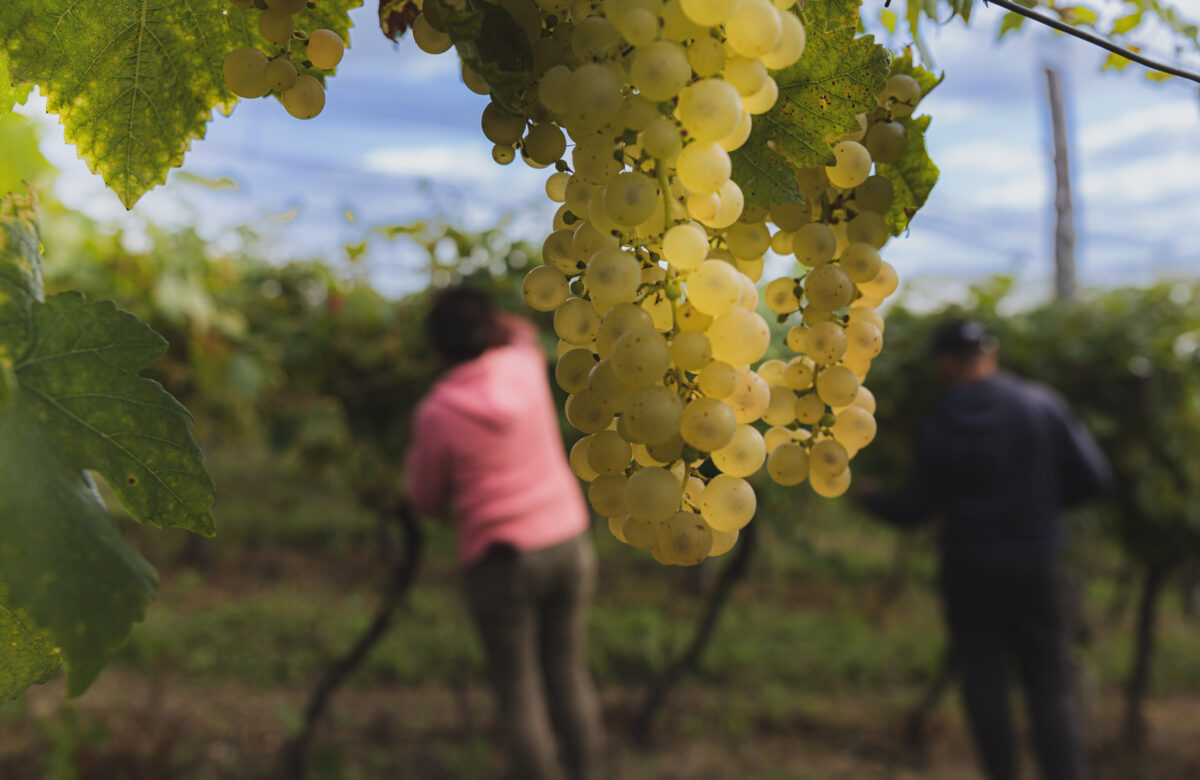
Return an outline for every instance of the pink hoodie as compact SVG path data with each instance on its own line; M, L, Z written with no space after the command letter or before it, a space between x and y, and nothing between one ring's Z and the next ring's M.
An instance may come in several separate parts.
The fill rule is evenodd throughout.
M448 370L416 408L413 438L406 460L408 500L420 514L437 514L451 498L458 525L458 561L465 566L478 560L492 542L508 543L523 551L551 546L581 533L589 523L587 510L563 449L556 412L546 376L546 359L537 341L536 329L529 322L510 316L503 320L511 335L509 344L489 349L479 357Z

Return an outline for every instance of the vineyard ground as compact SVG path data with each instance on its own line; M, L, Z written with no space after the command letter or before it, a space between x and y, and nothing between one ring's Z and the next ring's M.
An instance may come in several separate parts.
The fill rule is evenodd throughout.
M902 746L902 719L936 671L942 643L927 549L917 549L910 584L886 605L879 597L892 565L895 536L833 505L820 516L787 517L778 497L769 496L760 519L764 533L750 580L740 585L698 672L679 687L661 717L658 745L646 752L635 747L629 733L642 687L688 640L704 584L685 572L665 570L597 533L603 579L592 617L592 661L602 692L618 778L972 778L971 756L956 701L948 696L931 720L930 751L924 761ZM65 703L61 678L0 709L0 778L83 778L271 778L279 747L293 729L314 678L369 620L382 572L374 552L374 523L335 483L311 479L252 450L217 449L211 459L218 486L219 540L195 543L183 535L131 533L162 574L161 595L116 662L82 699ZM496 775L492 714L480 671L481 657L461 606L448 532L434 527L416 590L390 634L335 702L314 757L314 778L476 778ZM1136 762L1112 748L1120 711L1119 682L1128 658L1130 609L1114 617L1112 577L1094 576L1086 591L1094 638L1081 653L1097 778L1175 779L1200 776L1200 625L1182 614L1175 596L1164 606L1160 654L1149 712L1152 738L1146 757Z

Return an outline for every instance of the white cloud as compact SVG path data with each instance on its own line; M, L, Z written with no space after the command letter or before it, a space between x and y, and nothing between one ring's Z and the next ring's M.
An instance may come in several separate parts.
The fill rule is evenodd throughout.
M1079 134L1079 148L1084 155L1099 154L1123 144L1141 139L1158 140L1166 136L1195 138L1200 129L1200 112L1194 98L1159 104L1151 110L1137 109L1128 111L1113 119L1084 126Z

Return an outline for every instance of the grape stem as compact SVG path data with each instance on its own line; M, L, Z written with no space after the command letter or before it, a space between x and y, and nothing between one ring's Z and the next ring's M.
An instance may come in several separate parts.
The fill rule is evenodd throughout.
M1035 12L1011 0L984 0L985 5L990 3L1047 26L1090 43L1141 65L1147 68L1200 83L1200 74L1189 71L1151 59L1124 47L1118 45L1100 35L1079 29L1059 20Z
M664 235L670 229L671 225L670 190L665 168L661 161L656 161L655 168L655 173L659 186L664 208Z

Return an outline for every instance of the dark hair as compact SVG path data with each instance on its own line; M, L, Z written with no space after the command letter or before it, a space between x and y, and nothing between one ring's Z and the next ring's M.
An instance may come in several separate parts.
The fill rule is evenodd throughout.
M951 320L941 324L935 329L931 344L931 353L937 357L946 357L958 360L967 360L997 349L998 342L980 322L969 320Z
M426 320L426 333L430 344L439 355L452 362L463 362L476 358L489 348L504 343L505 337L489 294L479 290L460 286L447 288L436 294Z

